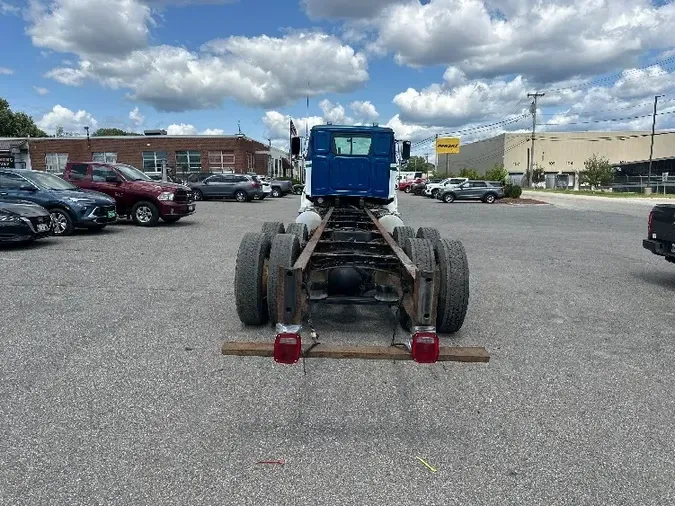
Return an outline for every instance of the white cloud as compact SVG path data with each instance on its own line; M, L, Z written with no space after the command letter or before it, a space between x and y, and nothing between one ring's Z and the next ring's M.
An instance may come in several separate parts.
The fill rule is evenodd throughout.
M186 124L182 123L180 124L172 124L167 127L167 135L197 135L197 128L190 124Z
M379 114L376 109L374 105L369 101L354 101L349 105L358 121L366 123L375 121L379 118Z
M37 94L43 96L49 93L49 91L47 88L41 87L33 86L33 88Z
M53 69L46 75L64 84L78 85L91 78L112 89L131 89L131 98L150 104L160 111L172 112L219 107L225 98L231 97L246 105L272 107L288 104L307 95L346 92L356 89L368 80L367 62L365 56L344 45L335 37L318 33L298 33L279 38L263 36L254 38L236 37L211 41L203 46L201 52L191 52L185 49L166 45L134 51L123 58L82 58L77 67L61 67Z
M345 107L340 104L325 99L318 103L323 115L295 118L294 116L293 121L298 133L302 136L314 126L328 123L354 125L371 123L380 116L374 105L368 101L354 101L348 106L354 113L353 117L346 113ZM283 149L288 149L290 122L291 117L275 110L266 112L262 119L265 129L265 138L272 139L274 145Z
M222 129L212 128L208 128L202 131L198 131L198 130L194 125L190 124L180 123L182 124L172 124L168 126L166 130L168 135L225 135L225 131Z
M92 131L96 129L98 125L98 121L88 112L84 110L79 110L76 112L57 104L53 108L50 112L46 113L41 119L37 121L37 125L43 130L48 133L54 133L58 127L62 127L67 132L71 132L80 133L85 126L89 126Z
M378 32L376 43L371 48L376 52L392 52L399 63L412 66L427 66L441 64L458 67L471 77L493 78L497 76L518 74L541 83L548 83L576 76L594 75L636 63L636 58L649 50L666 50L675 46L675 32L669 28L675 21L675 4L642 0L556 0L545 2L526 0L487 1L481 0L431 0L425 3L412 1L386 8L370 23Z
M145 121L145 116L141 113L138 107L135 107L134 109L129 112L129 118L137 128L139 126Z
M450 127L459 126L474 121L496 121L510 112L505 109L527 95L529 90L524 80L519 76L509 81L496 79L491 81L469 81L463 73L455 68L449 68L444 75L444 83L434 84L419 91L411 87L394 97L393 102L399 107L402 121L426 125L442 125Z
M0 14L5 15L20 15L21 9L17 6L0 0Z
M146 47L149 33L148 25L154 24L150 8L136 0L108 0L103 4L98 0L55 0L47 4L39 0L30 0L28 18L30 22L27 32L35 46L65 52L93 55L110 55L121 56L134 50Z
M0 75L12 75L15 73L13 69L8 68L4 67L0 67Z

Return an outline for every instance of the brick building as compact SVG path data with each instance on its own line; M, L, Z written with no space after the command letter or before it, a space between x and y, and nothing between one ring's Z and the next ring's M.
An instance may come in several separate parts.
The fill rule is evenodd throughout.
M270 150L269 146L242 135L220 136L199 135L189 136L171 136L162 133L134 136L105 137L39 138L21 139L28 141L24 144L26 167L56 173L62 172L67 161L101 161L125 163L136 167L145 172L160 172L164 160L168 167L174 168L177 174L192 172L232 172L239 173L254 172L261 175L270 175L276 166L283 167L280 174L291 178L291 166L286 158L277 161L279 154Z

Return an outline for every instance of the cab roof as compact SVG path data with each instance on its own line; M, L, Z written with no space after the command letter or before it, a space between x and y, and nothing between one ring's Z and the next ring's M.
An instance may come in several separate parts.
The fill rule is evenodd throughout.
M384 127L369 125L316 125L311 128L312 132L318 131L341 132L366 133L370 132L377 133L394 133L393 129L388 127Z

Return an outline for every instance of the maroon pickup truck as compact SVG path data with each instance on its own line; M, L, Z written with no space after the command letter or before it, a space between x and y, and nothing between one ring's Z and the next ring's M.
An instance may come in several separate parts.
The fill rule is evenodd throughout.
M189 187L173 183L156 181L134 167L126 164L116 163L82 162L67 162L62 178L79 187L104 193L115 199L118 215L131 217L136 224L143 226L155 226L160 218L165 222L172 223L195 212L195 206L193 192Z

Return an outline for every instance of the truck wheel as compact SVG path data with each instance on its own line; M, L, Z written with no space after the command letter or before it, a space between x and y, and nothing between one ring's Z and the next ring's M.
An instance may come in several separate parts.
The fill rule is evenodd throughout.
M440 283L437 310L437 332L447 334L455 333L462 327L467 311L469 299L469 266L465 250L461 241L442 239L434 243L435 255L437 264L440 269Z
M295 222L288 225L285 233L294 235L298 238L301 248L307 243L308 239L308 233L307 226L303 223L299 223Z
M434 244L432 240L417 238L409 238L405 241L403 249L406 254L419 269L425 271L434 271L436 267L434 248ZM411 331L412 327L412 321L402 305L399 309L399 319L402 326L406 331Z
M437 229L430 227L420 227L417 232L416 237L419 238L433 240L431 241L435 242L441 239L440 233Z
M152 202L142 201L134 205L132 209L132 218L137 225L150 227L154 226L158 223L159 217L158 209Z
M405 226L399 226L395 227L392 234L395 241L399 247L403 248L407 239L410 238L415 238L415 230L413 227Z
M269 321L267 302L267 290L268 274L267 269L271 243L269 237L261 233L248 232L244 235L238 250L235 267L235 296L236 308L240 321L246 325L262 325Z
M69 213L61 208L54 208L49 211L51 216L52 224L52 231L54 236L66 236L72 234L73 230L74 230L73 221Z
M281 222L264 222L262 226L261 232L269 237L270 241L272 240L275 235L280 234L284 234L285 232L284 224Z
M272 188L272 190L271 194L274 198L278 198L281 197L281 192L280 188Z
M277 310L279 284L278 273L279 267L291 269L300 254L301 249L298 239L295 235L287 234L279 234L274 236L271 246L268 271L267 292L268 311L271 325L275 325L282 320L281 316Z

